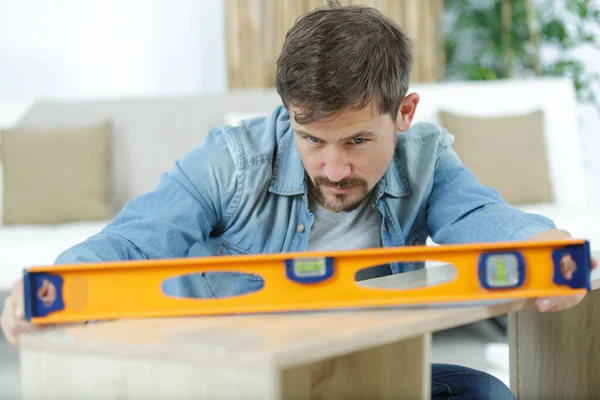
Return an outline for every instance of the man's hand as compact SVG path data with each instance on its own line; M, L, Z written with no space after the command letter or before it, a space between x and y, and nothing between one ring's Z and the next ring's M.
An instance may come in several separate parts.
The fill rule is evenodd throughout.
M567 296L544 298L537 299L535 304L538 311L542 312L551 311L551 312L564 310L577 305L582 301L585 295L574 295L572 296ZM558 240L571 239L571 234L564 230L555 229L541 232L529 238L529 240L537 241ZM574 260L567 253L561 260L561 270L564 276L568 279L570 279L577 266ZM597 268L597 261L592 258L592 270Z
M29 323L25 321L24 312L23 280L19 280L12 287L11 293L5 302L0 322L4 334L8 342L14 346L18 346L18 341L20 333L35 331L41 329L41 327ZM38 294L43 300L49 300L56 292L54 286L49 283L42 288Z

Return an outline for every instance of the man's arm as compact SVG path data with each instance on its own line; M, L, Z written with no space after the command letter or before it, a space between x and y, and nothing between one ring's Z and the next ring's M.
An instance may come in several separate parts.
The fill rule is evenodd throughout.
M158 184L153 190L130 201L121 211L101 232L66 250L56 259L55 264L106 261L185 257L192 245L204 244L213 227L227 221L227 206L236 193L238 180L237 168L232 154L221 131L213 129L202 143L176 162L172 170L161 175Z
M554 223L549 219L539 215L526 213L511 206L504 201L496 190L481 185L472 173L463 165L450 145L450 138L440 142L432 190L427 207L428 224L433 241L439 244L475 242L488 242L512 240L528 240L539 241L569 239L571 235L566 231L557 229ZM537 311L560 311L577 305L585 297L582 295L568 296L536 299ZM566 278L570 277L577 266L569 255L565 255L561 261L561 269ZM597 261L592 258L592 269L597 268Z
M472 173L464 166L451 146L451 136L447 135L439 144L432 189L427 205L427 222L433 242L440 244L505 241L510 240L525 240L540 232L556 228L555 224L548 218L538 215L524 212L506 203L495 189L482 185Z
M55 259L55 264L66 264L122 260L185 257L192 245L203 245L214 227L220 224L226 224L236 206L233 199L239 199L242 185L238 185L238 170L232 149L236 145L229 145L221 131L213 129L201 144L177 161L173 169L162 175L154 190L129 202L111 223L99 233L65 251ZM2 331L10 343L17 346L21 332L38 330L44 327L28 323L24 317L23 284L21 279L13 287L4 307L0 320ZM49 284L42 288L41 296L51 301L57 291Z

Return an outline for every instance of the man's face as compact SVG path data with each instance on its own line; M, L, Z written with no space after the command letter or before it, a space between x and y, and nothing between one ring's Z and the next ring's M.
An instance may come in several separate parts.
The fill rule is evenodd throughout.
M372 103L363 109L346 109L327 121L301 125L296 123L294 117L297 110L290 108L291 124L296 136L296 144L309 179L309 194L325 208L333 212L350 211L358 207L385 173L392 159L395 148L398 126L389 114L380 114L376 106Z

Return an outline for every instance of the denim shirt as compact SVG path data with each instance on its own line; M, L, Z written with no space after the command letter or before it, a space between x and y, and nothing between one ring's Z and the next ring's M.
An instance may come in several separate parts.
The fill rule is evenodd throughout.
M176 162L171 170L162 174L153 190L130 201L102 231L62 253L54 263L63 264L108 261L273 253L305 251L314 216L308 208L305 173L287 111L280 105L267 116L245 120L238 127L220 126L209 131L205 139ZM495 189L483 186L462 163L452 147L453 135L434 124L416 123L407 132L399 132L394 156L386 172L376 186L372 204L381 214L381 240L383 247L391 247L424 244L429 236L437 244L523 240L538 232L555 228L553 222L544 217L523 212L506 203ZM258 289L264 284L258 275L214 272L166 281L163 289L170 294L194 297L228 296ZM393 274L423 267L416 263L395 263L390 265Z

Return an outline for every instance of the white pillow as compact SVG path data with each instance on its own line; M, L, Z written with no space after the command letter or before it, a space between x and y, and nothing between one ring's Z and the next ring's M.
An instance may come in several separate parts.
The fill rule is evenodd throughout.
M414 117L414 123L423 121L440 124L439 110L444 109L450 112L475 117L500 117L512 115L519 115L536 110L543 110L549 171L556 203L564 206L583 207L587 205L587 193L586 170L584 164L583 144L577 118L577 102L571 79L564 77L542 77L533 79L511 79L491 81L454 81L413 84L408 92L417 92L421 98Z

